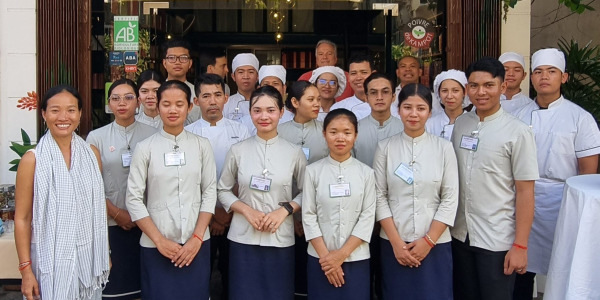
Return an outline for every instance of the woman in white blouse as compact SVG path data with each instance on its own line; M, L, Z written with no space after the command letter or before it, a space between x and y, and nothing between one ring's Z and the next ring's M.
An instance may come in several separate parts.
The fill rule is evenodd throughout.
M465 93L465 87L467 83L467 79L464 72L452 69L441 73L434 79L434 86L435 100L439 100L443 108L443 111L436 113L427 120L426 127L427 132L445 139L450 140L456 118L466 112L471 110L472 106Z
M139 89L139 99L141 106L140 111L136 118L140 122L149 125L158 129L162 127L161 117L159 115L157 99L157 90L164 81L164 77L158 72L154 70L147 70L141 73L137 81L137 86Z
M124 78L116 81L109 88L108 104L115 117L114 122L90 132L87 137L87 142L95 146L100 152L102 164L102 174L104 185L108 218L108 235L111 248L111 261L113 265L109 278L109 282L103 291L103 296L121 299L136 299L140 297L140 254L139 241L142 233L132 220L126 208L125 199L130 162L137 143L156 133L156 128L135 121L135 113L138 106L137 87L133 81Z
M404 125L403 132L380 142L375 154L373 167L375 172L377 191L377 201L376 220L381 222L381 256L383 299L453 299L452 284L452 256L450 243L451 239L448 227L453 225L456 213L458 200L458 175L456 157L450 142L425 131L425 123L431 112L432 102L430 89L420 84L410 84L402 88L399 97L399 113Z
M357 120L355 114L344 108L331 111L325 118L323 133L329 149L329 156L309 165L306 169L303 193L303 206L302 211L304 230L307 242L309 240L307 269L308 277L308 299L370 299L369 278L369 244L374 224L376 196L375 189L375 177L372 169L351 156L351 151L357 136Z
M210 245L208 225L214 212L216 201L216 166L209 140L184 130L184 123L188 113L192 108L190 100L191 90L184 82L172 80L162 84L158 90L158 106L163 125L162 130L139 143L136 148L131 162L126 203L131 218L143 232L140 242L141 247L142 299L209 299L210 264Z
M292 213L300 210L302 192L292 199L292 185L295 179L300 192L306 164L306 158L301 148L279 137L277 128L278 122L283 113L283 101L280 93L272 86L264 86L253 92L250 101L250 113L252 121L257 129L257 135L232 146L226 157L218 187L218 197L225 210L234 212L228 235L230 241L229 276L229 299L294 299L294 227ZM233 190L237 184L238 188L237 196Z

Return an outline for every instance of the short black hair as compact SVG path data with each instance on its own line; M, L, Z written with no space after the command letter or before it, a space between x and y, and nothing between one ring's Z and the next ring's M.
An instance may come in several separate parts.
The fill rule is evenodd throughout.
M172 89L178 89L182 91L186 94L186 99L188 103L188 106L192 103L190 102L191 98L191 90L187 84L178 80L169 80L163 83L162 83L157 92L157 103L160 103L162 97L162 93L167 90Z
M216 63L216 59L222 57L226 57L226 53L224 48L205 48L200 52L199 57L199 66L200 72L201 74L205 74L209 65L213 65L213 67Z
M165 81L164 77L161 73L157 71L152 69L148 69L141 73L139 77L138 76L137 85L138 89L140 89L144 83L145 83L149 81L155 81L160 84L161 84Z
M344 108L339 108L337 109L331 110L326 116L323 123L323 132L326 132L326 130L329 124L335 119L342 117L346 117L353 124L355 129L355 133L358 133L358 121L356 115L351 111Z
M504 82L505 74L505 70L503 65L498 59L491 57L484 57L478 60L477 60L469 65L465 73L468 79L473 72L486 72L491 74L495 78L499 78L501 82Z
M83 104L82 99L78 91L73 87L69 85L63 84L52 87L46 91L43 98L42 98L40 103L40 107L42 111L46 111L49 99L60 93L65 92L69 93L77 99L77 105L79 110L81 110Z
M200 75L197 79L195 83L195 96L199 96L201 89L201 85L219 85L222 89L223 92L225 92L225 84L223 78L222 79L219 75L213 74L205 74L207 73Z
M298 81L297 81L290 85L289 89L287 91L288 96L285 105L289 110L295 114L296 113L296 109L292 104L292 98L296 98L299 101L304 94L307 88L314 85L308 81L302 80Z
M348 67L353 63L357 63L368 62L371 70L372 71L376 70L372 59L370 55L361 53L357 53L359 54L353 54L350 58L350 59L348 63Z
M163 46L163 53L162 57L165 58L167 53L168 49L173 48L179 47L187 49L190 53L191 55L191 45L187 40L181 39L174 39L167 41Z
M121 78L113 82L109 88L108 92L108 96L109 98L113 91L117 86L124 85L122 84L132 87L137 98L139 96L138 89L137 85L132 80L125 78Z
M260 87L254 91L251 95L249 108L251 109L252 107L257 101L259 97L266 96L276 99L276 103L279 109L284 109L284 105L281 93L275 88L269 85L265 85L265 86Z
M365 94L368 89L368 86L370 82L376 79L380 79L382 78L388 81L390 85L391 88L394 89L393 83L392 79L388 75L384 73L374 72L368 77L364 80L363 86L365 90Z
M409 84L402 88L398 96L398 108L400 108L403 101L405 101L408 97L413 96L417 96L424 100L428 105L430 112L432 109L432 99L431 90L426 86L421 84L415 83L411 83L413 84Z

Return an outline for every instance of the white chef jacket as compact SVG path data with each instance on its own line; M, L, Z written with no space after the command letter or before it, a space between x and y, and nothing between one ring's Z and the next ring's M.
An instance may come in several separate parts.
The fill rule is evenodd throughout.
M376 201L375 186L375 177L372 169L352 157L342 162L339 162L328 156L306 167L303 194L302 218L305 236L307 241L318 237L322 237L328 250L339 250L352 235L360 239L362 243L346 258L345 262L364 260L370 258L369 245L375 221L375 205ZM330 190L330 184L348 183L350 187L350 195L342 197L331 197ZM313 246L310 242L308 248L308 254L314 257L319 257Z
M232 146L226 157L224 166L218 186L218 198L226 211L230 211L232 203L240 201L261 212L268 213L280 208L279 202L286 202L293 201L301 206L302 193L301 193L306 163L306 158L301 148L277 136L267 141L257 136L254 136ZM288 247L294 245L294 226L292 216L288 216L275 233L256 231L240 213L234 213L228 235L228 239L242 244L281 247ZM270 191L266 192L249 188L252 176L263 177L263 174L271 180ZM300 193L292 200L292 183L295 179ZM233 194L232 189L237 182L238 186L238 197Z
M432 134L443 138L449 141L451 138L454 127L454 123L449 125L450 120L444 110L442 112L432 116L427 120L426 125L426 131ZM463 110L463 114L465 113Z
M460 187L459 192L459 203L454 226L451 230L452 237L465 242L468 233L471 246L493 251L509 251L514 242L516 225L515 209L516 197L514 184L516 180L525 181L538 179L538 166L536 158L536 147L532 130L524 123L500 108L497 112L487 117L482 122L474 111L462 115L456 120L452 137L452 141L457 157ZM478 139L477 151L467 150L460 147L464 137L473 137Z
M523 107L533 102L529 97L519 92L512 97L511 100L507 100L505 95L503 93L500 98L500 103L503 109L508 112L514 115Z
M358 135L353 150L356 158L363 163L369 166L373 166L373 159L377 145L381 141L394 135L401 133L403 130L403 124L401 120L397 118L391 117L380 126L379 121L375 120L371 114L358 122Z
M577 105L561 96L560 98L550 104L547 109L540 109L536 102L532 101L515 113L521 120L530 125L534 133L538 150L537 156L540 178L535 183L535 215L528 243L528 263L527 270L536 273L546 274L548 270L555 229L566 179L578 175L578 158L600 154L600 133L597 125L592 115Z
M377 201L376 222L391 217L400 236L405 242L412 242L425 236L429 230L432 221L436 220L450 226L454 225L458 202L458 174L456 157L451 143L445 140L425 132L421 136L413 138L403 133L393 136L380 142L377 148L373 164L375 172L377 191ZM410 185L394 173L402 163L413 171L414 182ZM436 243L445 243L451 241L450 230L446 228ZM379 235L385 239L389 239L382 228Z
M139 143L134 152L127 184L127 193L126 204L132 220L136 221L145 217L150 216L153 222L161 233L168 239L180 244L184 244L192 237L200 212L214 213L216 201L216 167L212 149L208 140L185 130L183 130L177 137L162 130ZM185 163L179 166L166 166L165 154L171 153L175 151L185 154ZM153 248L157 247L144 232L140 240L140 245L144 247ZM203 236L204 242L210 238L208 226ZM146 192L147 200L143 200Z
M129 173L129 167L123 165L123 159L122 155L133 154L137 144L141 141L156 133L158 129L136 121L125 128L114 121L113 122L90 132L87 137L87 142L93 145L99 150L102 163L102 175L104 183L105 196L116 206L121 209L127 209L125 202L127 187L127 180ZM108 226L116 226L117 224L111 216L108 216Z
M340 108L344 108L353 112L356 116L358 121L370 115L371 113L371 108L368 103L357 98L355 94L352 96L347 98L341 101L334 103L330 109L330 111Z
M150 117L146 115L144 111L140 111L140 112L136 117L136 121L153 127L157 129L162 129L163 124L162 120L159 115L158 115L154 117Z
M223 116L228 119L240 122L241 118L244 116L249 115L249 107L250 101L245 99L239 92L229 97L227 102L225 103L223 111Z
M329 150L323 135L323 124L321 121L313 120L303 124L298 123L293 120L290 121L278 126L278 133L280 137L285 139L290 142L303 148L305 154L307 150L309 154L307 158L309 164L317 161L329 155Z

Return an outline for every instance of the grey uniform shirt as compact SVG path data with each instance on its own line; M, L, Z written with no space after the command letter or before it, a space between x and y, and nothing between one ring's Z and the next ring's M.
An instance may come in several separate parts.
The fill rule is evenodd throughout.
M212 149L208 140L184 130L177 137L162 130L139 143L134 153L128 180L127 198L126 203L133 222L149 216L158 229L166 238L179 244L183 244L192 237L200 212L214 213L216 201L216 167ZM180 166L166 164L165 154L170 154L175 152L184 153L185 160ZM152 241L147 235L143 234L140 240L140 246L152 248L156 247ZM208 226L203 236L203 240L208 240L210 236ZM143 201L145 192L148 200Z
M280 208L279 202L288 202L293 201L301 206L302 193L301 193L306 163L306 159L301 148L277 136L271 139L267 140L254 136L232 146L226 157L218 188L218 199L226 211L230 211L232 204L237 201L241 201L245 204L261 212L268 213ZM234 213L228 235L228 239L242 244L281 247L288 247L294 245L294 228L292 216L288 216L274 234L255 230L240 213ZM263 178L263 173L266 178L271 180L269 192L252 189L250 185L252 176ZM298 184L299 194L292 200L292 184L295 179ZM238 196L233 194L232 190L236 182L238 186Z
M323 135L323 123L315 119L303 124L298 123L292 120L278 126L278 133L280 137L290 142L303 148L303 152L309 154L307 158L309 164L317 161L327 156L329 152L326 142Z
M116 206L121 209L126 209L125 201L127 188L127 180L129 173L129 166L124 166L123 154L125 157L125 163L130 162L127 153L132 154L139 142L156 133L158 130L153 127L137 122L125 127L114 122L90 132L87 137L87 142L93 145L99 150L102 163L102 173L104 184L105 196ZM118 225L111 216L108 216L108 225L113 226Z
M188 125L193 123L201 118L201 111L200 107L194 104L195 92L195 88L193 84L187 81L184 83L191 89L191 93L190 102L192 106L192 110L188 113L185 123L185 125Z
M402 122L399 118L391 117L385 121L382 125L370 115L358 122L358 135L353 150L356 158L363 163L371 167L373 166L373 159L377 145L380 141L402 132L404 127Z
M142 111L136 116L136 120L141 123L151 126L157 129L162 129L163 123L160 117L160 115L153 117L146 115L144 111Z
M375 205L376 201L375 186L375 177L372 169L352 157L342 162L339 162L328 156L306 167L302 203L302 217L305 237L308 242L315 238L322 237L328 250L339 250L352 235L363 241L351 254L345 261L347 262L367 259L370 257L369 246L375 220ZM341 197L331 197L330 190L330 184L347 183L350 188L350 195ZM319 257L313 246L309 243L308 254L314 257Z
M481 122L475 111L464 114L456 120L452 137L452 141L456 154L458 163L460 187L458 210L454 227L450 230L453 237L464 242L468 233L471 246L477 247L492 251L506 251L511 248L515 237L516 222L515 211L516 196L514 184L516 180L525 181L538 179L538 169L535 140L531 129L524 123L500 108L497 112L487 117ZM470 137L478 139L477 150L470 150L461 148L461 141Z
M428 232L432 221L436 220L449 226L454 225L458 202L458 174L456 157L451 143L443 139L425 132L421 136L414 138L402 133L381 141L378 145L374 161L374 167L377 186L377 202L376 221L391 217L400 236L406 242L412 242L421 238ZM409 184L395 174L401 164L410 169L414 179L413 183ZM446 228L436 243L445 243L451 241L450 230ZM389 239L382 228L379 235L385 239Z

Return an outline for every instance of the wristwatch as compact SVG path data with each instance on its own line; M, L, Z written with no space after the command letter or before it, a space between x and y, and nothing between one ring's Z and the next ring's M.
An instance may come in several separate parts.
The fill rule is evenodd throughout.
M294 214L293 213L294 209L293 209L292 205L288 202L279 202L278 204L283 207L288 211L288 215Z

